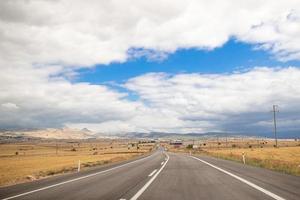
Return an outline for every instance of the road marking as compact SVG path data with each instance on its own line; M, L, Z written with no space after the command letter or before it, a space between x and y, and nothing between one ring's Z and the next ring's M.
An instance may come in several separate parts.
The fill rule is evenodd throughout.
M166 165L169 160L169 158L168 154L164 154L167 156L167 159L165 163L164 164L154 176L139 190L130 200L137 200L142 194L150 185L155 179L163 169Z
M101 174L117 169L134 163L147 159L151 157L156 154L152 154L152 155L136 160L125 164L121 165L108 169L107 169L103 171L98 172L84 176L73 179L66 181L55 184L49 186L43 187L38 189L23 193L13 196L2 199L3 200L7 200L12 199L23 196L37 192L48 189L65 184L69 183L83 179L87 178Z
M228 175L233 177L250 186L256 189L273 198L277 200L285 200L285 199L265 189L247 180L240 177L225 170L218 167L203 160L199 158L192 156L190 156L190 157L202 162Z
M165 163L163 162L160 164L163 165Z
M150 177L154 174L156 173L157 169L156 169L148 175Z

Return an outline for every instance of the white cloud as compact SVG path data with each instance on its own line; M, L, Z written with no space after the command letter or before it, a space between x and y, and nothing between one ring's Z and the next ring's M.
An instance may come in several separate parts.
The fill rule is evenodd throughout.
M3 103L1 106L4 108L11 110L15 110L19 108L16 104L8 102L9 103Z
M185 133L192 132L221 131L252 132L260 132L273 130L270 123L272 117L271 108L273 104L279 105L279 127L287 130L299 130L300 96L300 69L294 67L273 69L264 67L255 68L249 71L226 74L179 74L173 75L162 73L150 73L130 79L122 86L138 95L139 99L135 101L126 100L127 93L121 93L103 85L93 85L86 83L72 83L56 74L60 72L60 66L51 66L43 68L14 68L2 70L0 77L0 128L36 128L69 126L79 128L87 127L95 131L107 133L120 133L136 131L145 132L157 131Z
M175 51L180 48L189 48L212 49L223 45L229 38L234 37L242 41L257 44L261 47L271 51L281 59L300 59L300 32L300 2L296 0L256 0L240 1L234 0L220 1L190 0L186 1L174 0L164 0L144 1L138 0L104 1L92 0L88 1L72 0L51 1L9 0L2 0L0 4L0 45L1 59L17 62L48 64L57 63L75 67L90 66L99 63L107 64L114 61L123 62L130 56L139 54L128 53L129 49L136 48L149 49L148 53L144 53L141 55L164 55ZM149 53L155 51L161 52L158 54Z
M71 83L61 77L55 77L54 73L56 70L51 67L38 69L13 67L15 68L2 69L0 76L0 104L2 108L0 106L0 122L1 128L28 128L51 127L59 127L66 123L83 123L87 122L91 123L95 122L100 123L109 120L121 120L130 118L134 115L135 109L142 105L138 103L125 100L126 94L117 92L110 89L105 86L99 85L93 85L86 83ZM11 112L11 108L19 107L15 112Z
M133 101L126 100L126 94L115 91L105 85L93 85L86 83L72 83L69 79L76 75L75 69L114 62L125 62L128 58L144 56L150 59L164 59L169 54L181 48L211 49L222 46L232 37L243 42L255 44L257 48L263 48L283 60L300 60L300 43L299 39L300 21L300 0L254 0L242 1L234 0L220 1L212 0L208 1L200 0L181 1L177 0L160 0L146 1L138 0L106 1L92 0L88 1L70 0L53 1L1 0L0 8L0 128L21 128L58 127L67 124L76 126L89 125L107 132L130 131L147 131L194 132L212 130L223 130L253 127L261 121L266 121L269 116L266 114L272 104L279 104L287 114L281 116L286 120L292 116L288 123L297 122L299 111L299 68L277 69L258 68L245 73L211 75L201 74L187 74L171 75L160 73L149 74L129 80L124 86L140 95L141 100Z
M281 112L280 116L282 123L286 123L295 117L294 121L300 120L297 116L300 112L299 106L300 98L300 69L291 67L274 69L266 68L255 68L247 72L228 74L184 74L170 75L162 73L151 73L131 79L124 85L129 89L138 93L142 101L146 102L149 107L161 113L166 110L167 115L161 115L153 118L157 121L161 120L165 125L160 126L161 130L172 129L172 127L183 132L191 132L191 130L198 132L215 130L246 131L254 131L257 127L257 123L272 120L271 109L273 104L280 105ZM142 120L138 124L143 125L142 121L146 121L150 124L152 120ZM263 126L265 131L268 126Z

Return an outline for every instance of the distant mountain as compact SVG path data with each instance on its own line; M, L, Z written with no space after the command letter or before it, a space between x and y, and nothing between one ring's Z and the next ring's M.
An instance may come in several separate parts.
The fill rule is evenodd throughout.
M116 134L95 133L87 128L80 129L73 129L66 127L62 128L55 128L39 129L17 130L0 130L0 136L15 137L28 137L33 138L56 139L79 139L102 138L108 138L112 139L121 138L133 138L166 139L199 139L223 137L264 137L273 138L274 136L272 132L268 133L240 133L218 132L194 133L183 134L179 133L153 132L132 132ZM279 139L289 139L300 138L300 131L279 131L277 135Z
M264 137L273 138L273 133L238 133L218 132L194 133L188 133L184 134L176 133L154 132L148 132L150 133L142 132L130 132L128 133L116 135L119 137L130 138L148 138L155 139L159 138L168 139L184 139L203 138L207 138L226 137ZM300 138L300 132L298 131L291 131L287 132L278 132L278 138L285 139L289 139Z
M92 133L92 131L87 128L84 128L80 130L83 132Z
M226 135L229 136L228 134L219 132L200 133L188 133L184 134L178 133L174 133L156 132L151 132L147 133L143 132L132 132L124 134L121 135L120 133L119 137L132 138L149 138L153 139L160 138L166 138L164 139L171 138L169 139L176 138L183 138L181 139L190 138L209 137L225 137Z
M94 138L94 133L89 130L85 128L81 130L73 129L66 127L58 129L51 128L36 130L32 130L12 131L2 131L1 130L0 135L5 136L14 136L12 137L20 136L37 138L52 139L85 139Z

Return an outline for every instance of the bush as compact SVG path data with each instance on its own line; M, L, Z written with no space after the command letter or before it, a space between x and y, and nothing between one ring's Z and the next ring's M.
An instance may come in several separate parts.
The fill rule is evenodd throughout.
M111 162L112 161L106 160L102 162L104 163L102 164L107 164Z
M76 151L76 149L74 148L72 148L71 151Z
M232 148L234 148L238 146L236 144L232 144Z
M53 175L57 173L54 171L49 171L48 170L47 175Z
M15 151L15 155L18 155L20 153L16 152Z
M193 147L192 143L191 145L190 143L189 146L188 144L186 148L188 149L192 149Z

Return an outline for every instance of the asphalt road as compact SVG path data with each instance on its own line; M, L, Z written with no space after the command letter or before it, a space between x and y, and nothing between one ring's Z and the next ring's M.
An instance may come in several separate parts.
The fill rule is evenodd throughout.
M288 199L300 200L300 177L291 176L264 169L248 166L229 161L206 157L192 157L188 155L169 153L158 151L152 155L134 160L107 166L100 167L78 173L58 176L38 181L8 187L0 188L0 199L61 199L65 200L70 199L74 200L79 199L128 199L165 199L175 200L190 199L222 199L227 200L241 199L245 200L252 199L275 199L279 200Z

